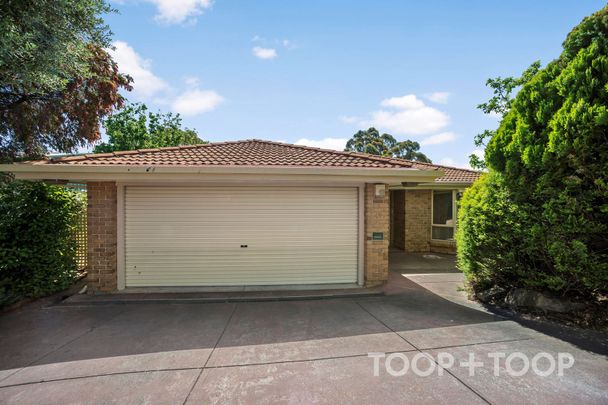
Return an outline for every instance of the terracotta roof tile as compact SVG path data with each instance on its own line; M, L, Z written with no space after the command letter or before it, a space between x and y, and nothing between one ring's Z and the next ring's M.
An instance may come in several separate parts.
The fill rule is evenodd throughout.
M241 166L270 167L275 166L304 167L397 168L412 168L426 170L441 170L445 172L444 176L435 181L440 183L451 182L472 182L482 173L474 171L411 161L402 159L388 158L362 153L337 151L254 139L253 140L222 142L197 145L144 149L133 151L121 151L109 153L93 154L55 158L37 164L103 166L113 165L120 166L144 165L149 166Z
M480 177L484 173L482 172L473 170L433 164L431 163L426 163L410 161L413 165L413 168L422 169L422 170L432 168L443 171L444 175L436 179L435 178L435 183L472 183Z
M302 167L344 167L367 168L411 168L413 163L373 155L344 152L258 140L242 141L213 143L187 146L145 149L107 153L62 157L49 160L46 164L95 165L143 165L166 166L279 166Z

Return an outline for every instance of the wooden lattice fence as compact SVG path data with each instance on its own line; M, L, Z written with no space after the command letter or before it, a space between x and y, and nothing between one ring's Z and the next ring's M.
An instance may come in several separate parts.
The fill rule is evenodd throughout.
M75 235L78 244L76 258L79 269L84 269L87 265L87 207L86 203L87 197L87 188L85 183L68 183L63 186L77 192L82 193L82 197L84 202L82 211L76 228Z

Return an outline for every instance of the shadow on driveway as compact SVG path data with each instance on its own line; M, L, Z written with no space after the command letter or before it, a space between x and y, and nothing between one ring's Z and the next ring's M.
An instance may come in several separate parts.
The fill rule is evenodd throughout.
M281 302L138 304L64 306L60 305L44 308L26 308L0 316L0 402L31 403L91 403L118 400L123 403L161 403L288 402L292 401L331 403L349 401L355 403L387 401L396 402L504 402L500 392L511 392L510 402L546 400L549 394L562 402L577 398L591 402L608 402L608 370L605 358L579 350L561 341L479 308L460 305L453 297L443 297L426 288L432 281L415 281L401 270L392 272L385 296ZM566 376L545 379L526 389L525 378L496 381L447 373L425 377L396 378L385 374L374 378L368 352L403 353L410 358L420 352L452 351L458 357L469 351L482 353L492 345L502 345L502 350L535 350L540 347L549 352L572 351L577 359L576 369Z

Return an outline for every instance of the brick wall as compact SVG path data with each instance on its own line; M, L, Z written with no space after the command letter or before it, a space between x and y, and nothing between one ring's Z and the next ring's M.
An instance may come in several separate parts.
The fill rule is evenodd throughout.
M405 252L428 252L456 254L456 245L454 241L437 241L431 240L432 190L407 190L405 193Z
M431 212L432 190L407 190L405 193L405 248L406 252L430 252L431 227Z
M365 189L365 244L364 263L365 285L371 285L380 284L388 279L389 222L389 191L385 184L385 194L383 198L375 198L375 184L366 184ZM374 232L382 232L384 235L384 239L375 241L371 239Z
M88 267L87 284L90 291L115 291L117 287L117 190L115 182L87 182L87 189L88 206L87 215L88 257Z
M430 245L430 251L435 253L456 254L456 245L455 241L441 241L431 240Z

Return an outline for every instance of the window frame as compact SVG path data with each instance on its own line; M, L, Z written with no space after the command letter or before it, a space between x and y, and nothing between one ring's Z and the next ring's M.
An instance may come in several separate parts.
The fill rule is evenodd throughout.
M454 242L457 228L457 195L462 191L458 189L446 190L433 189L431 195L431 214L430 239L431 241L446 242ZM433 224L434 216L434 195L435 191L452 191L452 213L453 225L441 224ZM453 228L453 238L449 239L433 239L433 227Z

